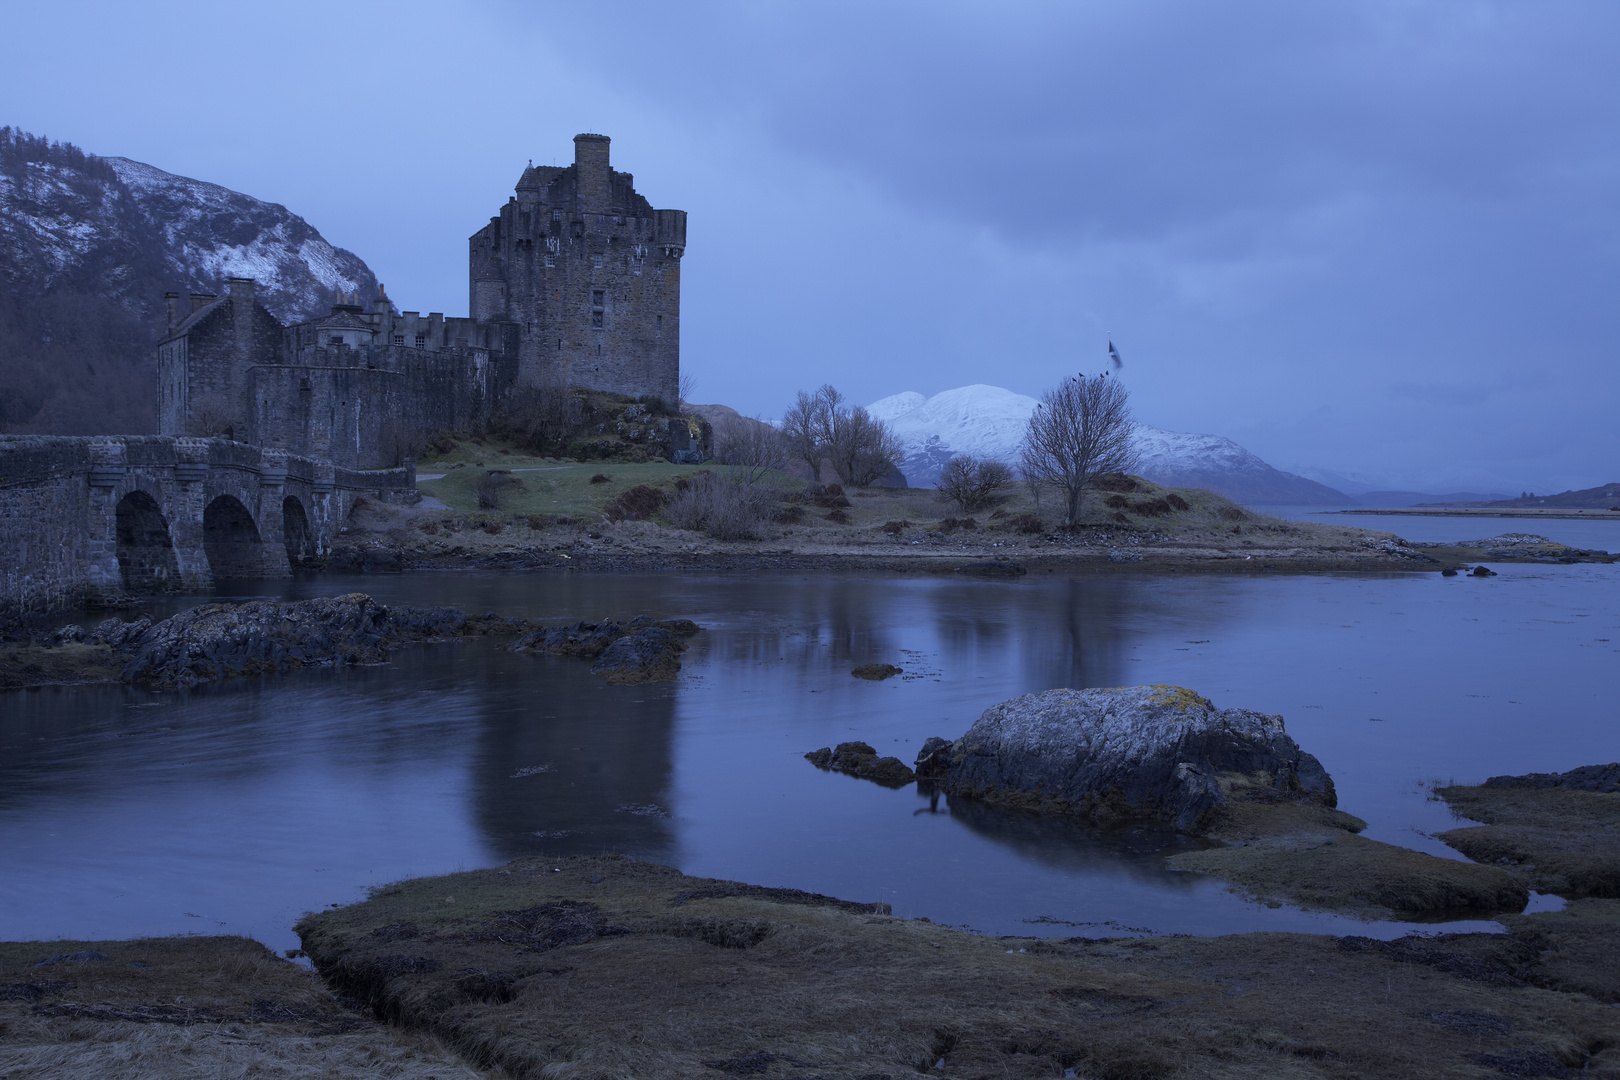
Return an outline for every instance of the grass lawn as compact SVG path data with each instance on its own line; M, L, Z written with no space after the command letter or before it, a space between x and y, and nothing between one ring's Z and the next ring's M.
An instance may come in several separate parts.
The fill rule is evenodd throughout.
M701 471L703 466L679 466L664 462L633 464L592 462L583 464L547 459L531 459L516 456L480 458L488 468L510 468L518 485L506 488L499 510L506 513L590 516L600 513L607 503L623 491L636 485L664 486L677 477ZM436 462L419 465L419 472L433 473L448 465L441 479L419 481L418 490L440 500L458 512L471 513L479 509L473 482L486 470L473 463ZM599 474L611 478L606 482L591 484L590 479Z

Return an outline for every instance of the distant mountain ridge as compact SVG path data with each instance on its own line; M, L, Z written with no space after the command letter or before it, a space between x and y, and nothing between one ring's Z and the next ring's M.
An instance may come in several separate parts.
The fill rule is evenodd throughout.
M1477 501L1421 503L1416 505L1430 506L1505 508L1612 508L1620 505L1620 482L1613 482L1591 488L1566 491L1558 494L1538 496L1529 492L1517 498L1500 499L1489 501Z
M285 207L125 158L104 158L8 128L0 128L0 431L54 433L140 433L155 429L152 349L164 328L163 291L222 293L227 276L254 276L259 300L285 323L326 312L336 289L375 296L376 278L359 256L329 244L314 227Z
M1027 421L1037 403L1036 399L994 386L978 384L945 391L928 398L912 390L884 398L868 406L869 413L889 424L905 445L906 456L901 468L912 486L933 486L945 462L960 453L1016 464ZM1138 423L1135 433L1139 475L1164 485L1210 489L1242 503L1347 506L1352 500L1338 490L1275 468L1230 439L1215 435L1171 432Z

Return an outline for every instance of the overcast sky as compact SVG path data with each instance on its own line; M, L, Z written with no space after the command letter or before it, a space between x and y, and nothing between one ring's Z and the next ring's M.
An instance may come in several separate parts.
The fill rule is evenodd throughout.
M1138 419L1163 428L1229 435L1280 467L1328 469L1383 486L1543 491L1620 480L1620 3L1598 2L1334 2L805 3L400 3L8 5L0 122L281 202L369 263L401 308L467 313L466 239L504 204L526 162L568 164L577 131L611 135L613 161L654 205L690 211L683 271L683 369L696 379L695 398L774 417L797 389L831 381L856 400L984 382L1034 395L1074 370L1101 370L1108 333L1121 349Z

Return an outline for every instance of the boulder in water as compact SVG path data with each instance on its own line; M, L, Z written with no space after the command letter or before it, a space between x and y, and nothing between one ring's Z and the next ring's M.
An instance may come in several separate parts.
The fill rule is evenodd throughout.
M1281 717L1242 709L1219 709L1195 692L1176 686L1156 685L1110 689L1059 689L1012 699L988 709L965 735L951 743L930 738L917 759L917 775L950 794L1023 809L1106 820L1163 819L1186 831L1208 831L1231 801L1300 802L1335 807L1334 784L1319 762L1287 736Z

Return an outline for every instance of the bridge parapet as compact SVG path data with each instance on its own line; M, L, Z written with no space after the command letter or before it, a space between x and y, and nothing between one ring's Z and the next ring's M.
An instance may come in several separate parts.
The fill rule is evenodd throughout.
M134 593L158 591L208 591L224 578L286 576L293 564L306 564L325 555L356 499L363 495L385 501L415 501L414 466L372 472L338 469L328 461L227 440L164 436L0 436L0 601L0 611L43 612Z

